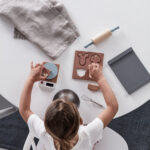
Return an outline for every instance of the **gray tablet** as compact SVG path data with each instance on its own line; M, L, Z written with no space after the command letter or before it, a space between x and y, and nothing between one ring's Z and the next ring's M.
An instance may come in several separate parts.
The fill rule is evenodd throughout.
M115 74L122 84L129 94L133 93L133 92L141 87L150 81L150 75L141 62L135 53L132 48L130 48L128 49L114 58L109 61L108 62L108 63Z

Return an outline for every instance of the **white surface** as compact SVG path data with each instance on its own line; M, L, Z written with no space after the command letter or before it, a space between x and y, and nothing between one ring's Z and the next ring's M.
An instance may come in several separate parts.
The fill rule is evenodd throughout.
M95 150L128 150L128 147L126 143L122 137L118 134L109 128L106 128L104 131L103 137L101 141L97 144L96 145L94 149Z
M32 110L43 117L45 112L45 110L50 103L55 93L62 88L68 88L73 90L81 96L81 95L85 94L102 104L105 105L105 103L101 93L92 93L87 88L88 82L84 81L72 80L72 71L73 67L74 51L78 49L82 50L84 45L88 43L89 39L99 32L107 28L112 28L118 25L120 26L120 30L115 32L112 37L111 37L96 47L97 51L105 53L104 68L104 73L108 81L116 94L119 104L119 111L117 115L118 116L125 114L140 106L150 98L149 88L150 90L150 83L139 89L131 95L127 93L107 64L107 61L128 48L132 47L146 68L150 73L150 63L149 59L150 55L150 46L149 42L150 36L150 16L150 0L127 0L125 1L119 0L62 0L78 28L81 35L70 47L67 51L66 51L57 59L53 61L41 51L38 47L27 41L13 39L13 26L9 20L4 17L0 17L0 66L1 70L0 81L0 93L9 100L9 101L18 106L20 94L30 69L30 63L33 59L34 62L49 61L60 63L60 70L57 87L53 92L41 91L36 83L34 87L32 97ZM99 113L99 108L95 109L95 107L90 105L85 105L82 101L80 109L81 115L84 118L85 122L89 122L95 115ZM90 111L90 113L86 113Z

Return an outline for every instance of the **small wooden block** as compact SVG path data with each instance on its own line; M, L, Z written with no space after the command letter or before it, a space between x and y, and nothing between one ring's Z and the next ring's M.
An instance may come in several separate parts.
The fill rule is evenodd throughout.
M88 88L90 91L94 91L95 92L99 90L99 86L97 85L88 84Z

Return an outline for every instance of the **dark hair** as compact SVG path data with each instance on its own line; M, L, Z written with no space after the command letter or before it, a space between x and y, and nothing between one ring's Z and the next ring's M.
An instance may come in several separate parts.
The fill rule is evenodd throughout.
M77 135L80 123L80 116L77 107L71 102L67 100L63 99L58 99L54 101L53 101L46 111L44 124L45 124L46 131L53 137L55 142L55 146L57 150L68 150L72 148L73 146L72 139Z

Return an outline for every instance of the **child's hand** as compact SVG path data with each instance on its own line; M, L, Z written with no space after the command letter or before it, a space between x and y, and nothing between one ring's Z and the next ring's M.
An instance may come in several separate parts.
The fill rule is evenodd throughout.
M45 80L48 76L50 73L47 69L44 68L44 66L45 62L44 62L40 64L33 65L33 62L31 62L31 70L29 75L29 79L30 79L34 82L41 80ZM44 72L47 71L47 73L44 73L44 76L43 73L43 69L44 71Z
M93 79L98 82L100 79L104 77L102 71L102 66L100 66L100 65L96 63L93 63L88 66L89 72L89 76L92 80Z

